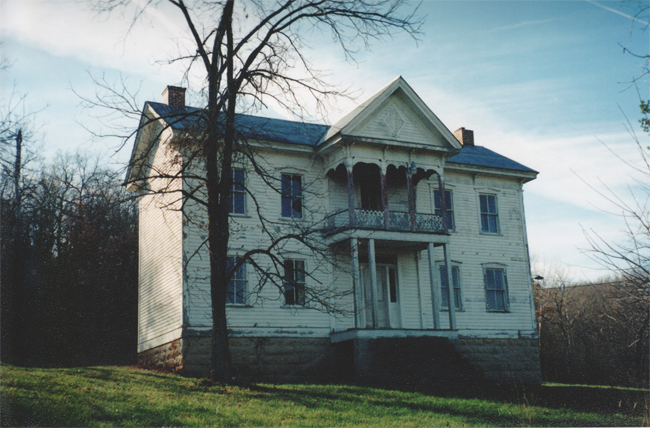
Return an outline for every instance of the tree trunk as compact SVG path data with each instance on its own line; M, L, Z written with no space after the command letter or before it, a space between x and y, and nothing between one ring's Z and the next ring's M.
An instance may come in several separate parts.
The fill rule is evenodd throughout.
M208 201L208 240L210 252L210 284L213 321L211 351L211 381L232 382L232 365L228 339L226 308L226 299L228 282L227 265L229 234L229 200L232 181L232 155L235 136L234 127L236 89L229 85L233 84L232 42L232 17L234 1L227 1L219 27L219 32L225 32L227 43L227 51L225 57L227 69L228 100L221 152L221 168L219 168L219 142L220 138L219 121L220 117L219 98L220 75L218 71L221 61L221 46L215 45L209 76L208 131L206 165ZM221 37L217 36L215 40L220 41Z

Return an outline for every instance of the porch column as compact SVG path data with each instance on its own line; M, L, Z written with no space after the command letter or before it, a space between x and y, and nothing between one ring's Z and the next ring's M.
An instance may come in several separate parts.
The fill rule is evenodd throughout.
M354 193L353 170L353 162L351 158L346 158L345 163L347 174L348 205L349 217L349 223L351 227L354 227L356 223L356 219L354 207Z
M366 328L365 315L365 302L363 290L363 286L360 279L360 272L358 244L358 238L351 238L351 268L353 288L354 293L355 327L358 328Z
M451 268L450 258L448 249L447 244L443 244L443 248L446 271L447 281L449 293L449 330L456 330L455 302L455 294L453 284L453 278Z
M436 275L436 271L434 255L434 244L430 242L428 245L428 251L429 269L430 277L431 295L432 301L433 321L434 329L440 329L439 308L439 296L437 284L438 282Z
M447 210L446 203L445 191L444 178L440 172L437 172L438 178L438 185L440 197L440 208L442 219L443 232L448 232L451 225L447 225L447 218L446 214Z
M373 328L378 328L378 320L379 306L377 284L376 260L375 255L375 243L374 239L368 239L368 250L369 266L371 282L372 297L373 307Z
M408 205L410 224L411 231L415 231L416 222L415 203L415 198L413 182L413 176L415 172L416 168L414 163L411 163L410 167L407 167L406 173L407 177L407 187Z
M380 175L381 181L381 193L382 203L384 214L384 225L387 230L390 228L389 219L388 193L387 182L387 166L385 162L382 162Z

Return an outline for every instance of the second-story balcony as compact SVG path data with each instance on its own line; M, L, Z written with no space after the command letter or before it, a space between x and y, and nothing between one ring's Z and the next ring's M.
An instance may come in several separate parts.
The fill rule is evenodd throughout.
M442 216L434 214L416 213L388 211L381 211L362 209L354 209L352 213L348 210L342 210L327 216L325 226L327 233L331 234L351 229L378 230L407 232L430 233L446 233L443 224Z

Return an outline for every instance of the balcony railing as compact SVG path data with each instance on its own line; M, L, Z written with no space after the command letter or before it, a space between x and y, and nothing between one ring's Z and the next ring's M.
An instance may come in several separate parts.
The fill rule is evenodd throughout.
M394 231L410 231L424 233L445 233L443 226L442 216L434 214L415 213L413 221L409 212L399 212L389 211L387 220L384 211L379 211L359 209L354 209L354 221L351 221L348 210L344 210L330 215L326 218L326 228L331 234L342 230L351 229L383 230Z

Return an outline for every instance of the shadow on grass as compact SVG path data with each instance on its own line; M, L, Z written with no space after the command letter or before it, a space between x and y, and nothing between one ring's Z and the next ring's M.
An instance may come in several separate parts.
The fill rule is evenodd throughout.
M47 379L40 377L29 384L17 377L14 386L5 381L5 386L21 387L22 398L2 394L0 402L0 426L72 426L93 424L150 426L171 425L202 425L199 420L190 420L193 415L199 418L209 415L210 425L266 425L281 419L270 419L264 412L272 408L276 418L288 417L291 424L300 424L300 414L312 424L333 425L358 425L367 421L398 420L402 417L411 421L432 420L426 417L455 418L464 424L509 426L532 425L562 426L583 425L629 425L637 422L633 418L642 417L648 391L583 386L547 385L531 389L490 385L415 385L400 387L371 384L266 384L242 383L235 385L213 384L202 380L131 368L127 370L108 367L84 367L49 373ZM74 377L65 385L60 383L51 393L49 387L67 373ZM568 411L594 413L586 418ZM44 385L42 395L33 389L38 385ZM135 385L140 388L137 392L128 390ZM94 385L101 385L103 389L95 391Z

